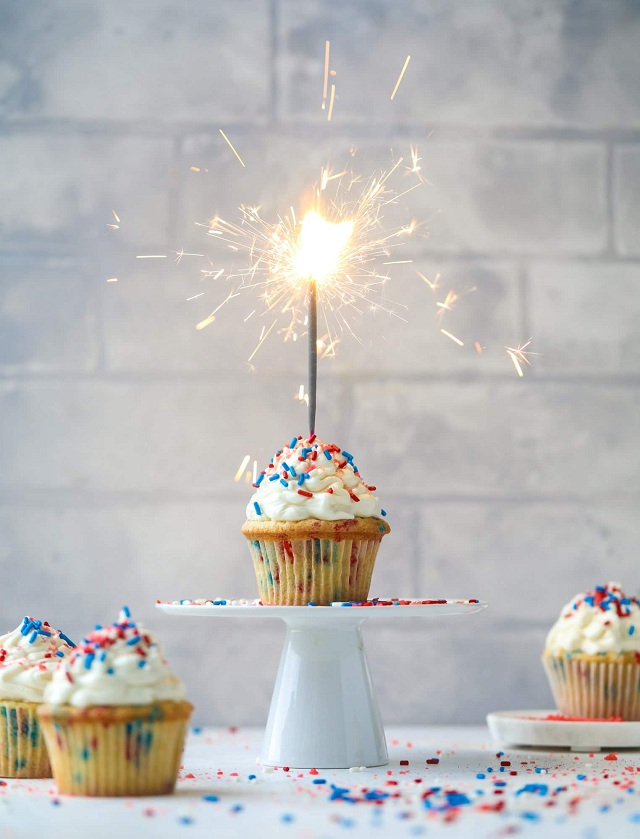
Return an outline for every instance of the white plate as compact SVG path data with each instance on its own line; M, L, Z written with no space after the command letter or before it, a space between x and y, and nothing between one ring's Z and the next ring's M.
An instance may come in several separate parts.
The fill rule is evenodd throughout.
M487 602L472 602L460 600L448 600L444 602L423 604L412 600L410 605L386 606L286 606L265 606L252 603L233 605L200 605L193 603L169 603L161 602L156 604L158 609L168 614L207 617L259 617L264 618L299 619L327 620L332 621L377 618L390 618L426 616L433 617L477 612L486 608Z
M487 723L494 741L507 745L568 748L574 751L596 751L601 749L640 748L640 722L574 721L550 720L545 718L558 711L539 710L531 711L495 712L487 715Z

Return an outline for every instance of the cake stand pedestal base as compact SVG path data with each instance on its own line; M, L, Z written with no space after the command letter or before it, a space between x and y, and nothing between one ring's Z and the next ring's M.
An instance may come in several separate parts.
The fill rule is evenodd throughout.
M361 627L366 619L453 615L478 611L486 607L486 603L463 601L413 602L409 605L314 607L198 604L189 601L185 603L159 603L157 607L166 613L205 617L254 617L283 619L288 627L272 698L261 759L263 765L296 768L344 768L385 765L388 759L383 727L365 653Z

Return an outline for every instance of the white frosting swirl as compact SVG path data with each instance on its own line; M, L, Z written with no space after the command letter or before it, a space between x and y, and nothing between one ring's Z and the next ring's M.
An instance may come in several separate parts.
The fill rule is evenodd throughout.
M125 705L141 705L161 701L179 701L184 699L184 687L178 678L171 672L155 637L140 625L132 621L125 606L117 623L104 627L99 627L87 636L69 657L61 662L45 692L45 702L55 705L65 704L77 707Z
M45 689L51 679L58 662L73 650L74 644L62 633L45 622L25 617L20 627L0 637L0 700L35 702L42 702Z
M379 518L384 515L377 497L373 495L375 487L364 484L350 453L334 445L328 445L314 437L307 439L297 438L275 454L268 466L259 476L255 486L256 490L247 507L246 514L248 520L275 521L299 521L309 518L330 521L369 517Z
M546 650L554 655L582 653L592 655L611 653L616 654L635 652L640 653L640 605L636 598L626 596L618 583L611 582L606 586L600 586L591 591L578 595L564 607L560 616L549 632L546 642Z

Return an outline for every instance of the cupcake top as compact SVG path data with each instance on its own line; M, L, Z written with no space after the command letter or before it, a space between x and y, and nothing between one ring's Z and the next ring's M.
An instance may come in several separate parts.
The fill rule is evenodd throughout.
M308 518L329 521L369 517L379 518L386 515L374 493L376 487L367 485L362 480L352 454L336 445L327 445L313 435L308 438L294 437L290 444L277 451L265 470L261 472L254 486L256 490L247 506L246 515L248 520L273 521L300 521Z
M625 595L618 583L611 582L604 586L597 586L594 590L578 595L563 608L561 615L548 634L546 642L546 650L554 655L581 653L589 655L608 654L640 653L640 604L636 598Z
M161 701L179 701L185 698L183 684L170 670L157 641L152 634L131 619L128 607L123 607L117 622L107 627L97 626L69 656L61 660L45 693L44 702L54 705L66 704L77 707L127 705L141 705Z
M70 653L75 646L69 638L47 622L25 616L20 627L0 637L0 699L5 700L33 702L42 702L45 688L50 681L58 662Z

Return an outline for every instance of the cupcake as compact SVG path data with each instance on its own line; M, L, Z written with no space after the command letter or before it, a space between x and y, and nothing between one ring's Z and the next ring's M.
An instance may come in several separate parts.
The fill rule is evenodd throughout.
M125 606L117 623L104 627L96 627L71 654L60 662L45 692L45 703L38 712L50 757L53 774L60 792L79 795L102 796L154 795L172 793L176 782L186 730L193 706L184 700L184 686L171 671L154 636L131 618Z
M51 768L36 712L43 699L44 689L50 681L57 663L73 650L74 644L62 633L45 622L24 616L21 626L0 637L0 777L28 778L51 777Z
M635 597L626 596L616 582L577 596L563 609L560 617L549 632L543 656L543 661L557 707L562 714L592 719L621 718L625 720L640 720L640 604Z
M376 488L363 483L352 455L338 446L324 444L313 435L307 439L297 437L275 455L254 484L256 490L247 507L247 520L242 528L252 556L261 600L266 605L328 605L334 601L359 601L367 599L374 565L382 537L390 531L377 497L373 494Z

